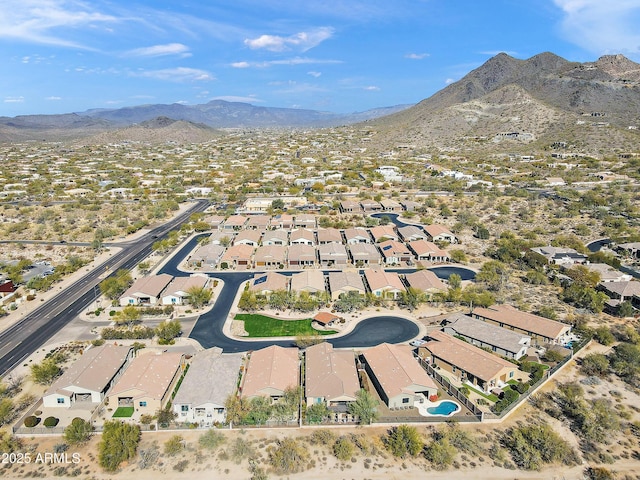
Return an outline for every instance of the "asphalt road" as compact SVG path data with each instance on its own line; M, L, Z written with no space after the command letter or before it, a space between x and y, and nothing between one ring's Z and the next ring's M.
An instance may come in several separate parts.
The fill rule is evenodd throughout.
M95 299L95 289L101 280L100 275L105 272L101 267L93 270L37 308L11 327L0 334L0 375L3 375L21 362L43 345L56 333L64 327ZM133 241L119 244L122 250L114 255L107 264L112 275L121 268L131 269L151 253L153 243L186 221L192 213L205 210L209 201L198 201L195 206L166 223L152 230L148 234Z

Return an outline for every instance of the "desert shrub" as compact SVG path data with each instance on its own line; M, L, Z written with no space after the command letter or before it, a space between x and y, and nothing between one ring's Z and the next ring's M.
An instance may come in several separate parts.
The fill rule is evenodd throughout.
M100 466L110 472L116 471L121 463L126 460L129 460L135 457L140 438L140 428L139 426L117 421L107 421L105 422L101 440L98 446L98 458Z
M424 443L419 432L415 427L404 424L392 428L383 439L386 447L396 457L404 458L408 455L415 456L421 451L424 446Z
M30 416L26 417L24 423L25 427L31 428L36 426L39 422L40 420L41 419L37 417L32 415Z
M609 370L609 361L605 355L597 353L593 353L585 356L582 360L580 368L581 372L588 376L603 376L607 374Z
M276 473L280 475L296 473L306 470L309 466L309 452L304 446L291 437L278 441L275 447L269 446L269 462Z
M243 459L249 460L253 459L256 455L255 450L249 441L242 438L238 437L235 441L231 446L229 453L231 457L236 463L241 463Z
M516 465L524 470L540 470L544 464L559 462L569 465L575 464L577 458L576 454L567 442L546 423L536 425L527 425L511 428L504 432L501 440L503 445L509 450Z
M174 456L184 450L185 446L183 437L179 435L174 435L168 440L164 444L164 454L170 456Z
M49 416L44 420L43 424L45 427L52 428L56 426L59 422L59 419L55 417L51 416Z
M342 461L346 461L350 459L353 455L355 451L355 447L352 441L347 437L341 437L334 443L333 448L333 452L337 459Z
M224 435L220 432L214 429L210 429L199 437L198 442L201 447L211 450L213 450L224 443L225 439Z
M65 428L64 434L64 438L69 444L74 445L86 443L91 437L93 433L93 428L90 422L78 417L73 419L70 425Z
M309 438L311 444L318 445L329 445L335 442L336 436L333 432L327 429L318 429L313 431Z
M432 467L436 470L445 470L453 464L457 452L456 448L451 445L446 437L434 440L425 447L424 452L425 458L430 462Z

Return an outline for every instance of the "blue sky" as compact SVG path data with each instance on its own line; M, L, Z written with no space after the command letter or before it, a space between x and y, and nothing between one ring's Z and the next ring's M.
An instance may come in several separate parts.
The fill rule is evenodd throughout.
M488 2L473 0L239 0L229 1L101 0L2 0L0 4L0 115L78 112L93 108L112 108L153 103L202 104L214 99L249 102L256 105L313 109L344 113L421 101L502 51L522 60L547 50L573 61L593 61L603 54L620 53L640 63L640 0L495 0Z

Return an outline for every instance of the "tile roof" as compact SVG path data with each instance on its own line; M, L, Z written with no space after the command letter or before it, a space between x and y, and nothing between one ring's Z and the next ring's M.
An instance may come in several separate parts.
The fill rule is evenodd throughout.
M305 391L306 397L323 397L327 400L339 398L345 399L345 397L354 400L360 386L353 352L347 350L339 351L334 350L331 344L324 342L307 348L305 352Z
M275 345L251 352L242 384L242 397L250 397L263 394L267 389L283 392L288 388L297 386L299 383L299 369L298 348L285 348Z

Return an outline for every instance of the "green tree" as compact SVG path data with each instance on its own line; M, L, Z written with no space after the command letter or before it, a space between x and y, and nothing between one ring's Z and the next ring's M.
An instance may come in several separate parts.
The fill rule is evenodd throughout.
M213 292L209 288L196 286L191 286L187 291L189 302L194 308L199 308L203 306L208 304L211 300L213 296Z
M460 289L462 284L462 280L459 274L451 274L448 279L448 283L450 288L453 289Z
M343 313L347 313L359 310L366 306L366 299L361 296L358 292L354 291L350 291L345 294L342 294L334 303L334 309L338 312Z
M61 368L54 357L45 358L41 363L31 365L30 368L31 377L34 382L43 385L50 385L62 372Z
M274 211L279 210L284 210L285 206L284 200L280 199L276 199L272 201L271 206L271 207Z
M248 290L242 292L241 296L238 303L238 309L245 311L254 311L258 308L258 304L257 299L255 293Z
M71 423L65 428L63 436L64 440L70 445L77 445L84 444L89 441L93 434L93 428L90 422L80 418L74 418Z
M413 287L409 287L409 288L401 292L398 301L398 305L411 311L412 311L419 307L419 305L425 302L427 298L425 293L420 290Z
M485 285L489 290L496 291L500 290L507 282L509 275L509 269L506 264L496 260L491 260L483 264L480 270L476 275L476 281Z
M315 403L307 408L306 412L306 416L308 423L312 424L316 424L321 423L329 416L331 412L325 403Z
M634 309L632 305L629 301L625 301L620 304L618 310L617 315L622 318L630 317L634 314Z
M156 327L155 332L159 340L158 340L161 345L173 344L175 341L174 339L179 335L182 329L180 321L176 319L172 320L162 322Z
M333 452L337 459L342 461L346 461L350 460L353 456L355 452L355 446L349 437L344 436L335 441L333 448Z
M457 453L456 448L451 445L446 437L431 441L426 447L424 451L425 458L431 463L433 468L440 471L448 468L453 462Z
M99 283L100 290L103 295L112 300L119 298L129 286L132 281L131 273L125 269L120 269L113 275L108 277Z
M348 405L348 412L353 415L358 417L359 423L368 425L378 418L379 413L377 409L379 402L374 396L364 389L360 389L356 394L356 400Z
M242 424L250 408L249 402L243 397L237 396L232 394L225 400L226 420L228 424Z
M171 424L175 419L178 415L172 409L170 404L166 404L168 405L163 408L158 409L155 415L157 421L159 425L165 427Z
M126 305L113 317L115 322L120 325L125 325L130 327L139 322L142 317L142 313L140 309L134 305Z
M404 458L408 455L415 456L423 450L424 443L419 432L415 427L403 424L391 429L384 438L383 440L387 449L396 457Z
M463 250L459 249L453 249L449 252L451 260L457 263L465 263L469 260L466 254Z
M104 425L102 437L101 441L98 446L98 459L101 467L110 472L115 472L123 461L129 460L135 457L141 434L139 426L127 423L116 421L106 421Z
M209 450L214 450L225 442L225 437L222 433L215 429L209 429L203 434L199 437L198 442L200 446Z

